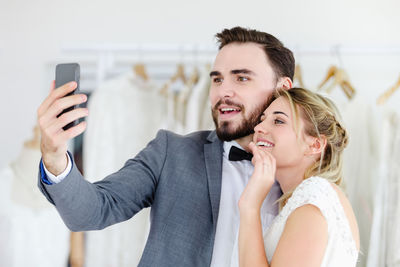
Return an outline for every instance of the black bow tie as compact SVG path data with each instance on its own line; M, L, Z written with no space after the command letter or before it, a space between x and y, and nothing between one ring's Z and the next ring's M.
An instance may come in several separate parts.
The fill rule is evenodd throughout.
M228 157L230 161L236 161L247 160L251 161L253 156L252 154L245 151L234 146L232 146L229 153L229 157Z

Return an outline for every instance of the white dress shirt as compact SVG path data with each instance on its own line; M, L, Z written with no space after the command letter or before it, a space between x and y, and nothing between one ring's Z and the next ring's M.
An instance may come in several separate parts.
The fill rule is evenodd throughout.
M61 182L70 172L72 168L72 161L69 154L67 152L67 159L68 161L66 169L60 174L56 176L49 171L47 169L44 163L43 164L44 170L49 181L56 184L57 183Z
M228 157L230 149L233 146L243 149L236 141L224 142L223 149L223 155L222 178L220 204L216 231L211 267L234 267L239 266L238 249L238 244L239 222L240 221L238 203L240 197L248 181L254 170L254 167L251 162L247 160L237 161L230 161ZM270 192L264 201L261 210L261 216L263 232L264 234L278 213L278 204L274 203L281 195L281 191L278 183L275 183Z

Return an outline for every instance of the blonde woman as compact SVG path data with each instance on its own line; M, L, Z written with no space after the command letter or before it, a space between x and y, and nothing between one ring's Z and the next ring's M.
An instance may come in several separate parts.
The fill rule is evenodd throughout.
M256 126L253 141L249 146L253 154L252 162L255 167L254 172L242 194L239 201L240 219L239 242L239 261L241 267L249 266L254 267L261 266L284 267L297 266L352 267L356 265L359 248L359 236L357 223L350 204L340 187L342 179L342 152L348 141L347 134L339 120L339 115L333 103L325 97L301 88L294 88L289 90L278 90L271 99L261 118L261 122ZM262 234L260 208L262 203L275 181L279 182L283 195L279 201L280 212L266 233Z

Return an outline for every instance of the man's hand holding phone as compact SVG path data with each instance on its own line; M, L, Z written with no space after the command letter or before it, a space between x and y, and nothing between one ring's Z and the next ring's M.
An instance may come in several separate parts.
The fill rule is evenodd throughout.
M84 121L68 129L64 130L63 127L75 121L88 115L88 108L75 108L59 116L65 109L73 107L83 103L87 101L87 96L84 94L75 94L67 95L74 91L78 86L77 81L69 82L56 89L54 80L49 94L39 107L37 111L38 122L41 133L41 149L43 162L48 170L54 175L58 175L64 171L68 163L67 154L67 145L69 140L84 132L86 128L86 122Z

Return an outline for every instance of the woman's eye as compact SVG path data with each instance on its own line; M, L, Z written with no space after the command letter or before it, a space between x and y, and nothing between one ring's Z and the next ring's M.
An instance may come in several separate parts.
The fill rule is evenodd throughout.
M246 77L240 76L236 79L238 79L238 81L244 82L242 81L246 81L250 80Z
M284 124L284 121L277 119L274 120L275 124Z

